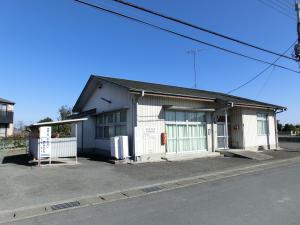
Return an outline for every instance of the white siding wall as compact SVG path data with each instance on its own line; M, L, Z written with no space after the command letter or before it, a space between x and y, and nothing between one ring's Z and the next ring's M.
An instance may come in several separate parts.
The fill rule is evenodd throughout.
M138 99L137 112L137 125L141 133L140 135L141 141L140 146L143 155L166 154L166 146L161 144L160 134L165 132L165 113L162 105L169 105L185 107L199 107L203 108L210 107L211 103L188 100L176 99L172 98L168 98L149 96L145 96ZM207 129L211 129L211 118L210 113L207 113L207 117L208 123ZM211 135L212 131L208 137L208 148L211 152L212 141ZM153 130L156 132L147 135L147 129ZM140 151L139 149L135 151Z
M126 107L130 107L127 111L127 132L130 140L132 136L132 112L131 107L132 105L131 100L132 98L129 93L127 89L118 86L107 82L103 82L102 88L97 88L87 102L82 111L86 111L91 109L96 108L96 112L99 113L106 111L110 111ZM83 148L87 151L92 151L96 153L109 154L110 148L110 139L96 139L95 129L96 125L96 117L90 116L87 121L83 121ZM104 98L111 101L111 103L106 102L100 98ZM81 139L80 137L78 145L81 149ZM81 125L79 125L77 130L81 130ZM81 131L79 131L77 135L81 135Z
M263 146L264 148L268 149L268 144L272 150L276 148L275 128L274 113L273 111L250 109L243 108L243 114L244 132L245 148L248 149L257 150L259 146ZM270 135L258 135L257 130L257 113L263 113L268 114L269 134Z
M96 147L95 142L95 125L96 121L95 117L88 117L88 119L87 121L83 121L83 131L82 129L83 135L83 144L82 142L83 149L87 149L91 150L95 148Z

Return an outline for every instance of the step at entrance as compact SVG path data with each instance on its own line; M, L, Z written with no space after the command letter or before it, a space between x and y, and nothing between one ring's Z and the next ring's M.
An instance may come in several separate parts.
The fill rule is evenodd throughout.
M259 152L244 150L224 150L219 152L225 156L229 156L231 157L238 156L251 159L258 160L265 160L272 159L273 157L269 155Z

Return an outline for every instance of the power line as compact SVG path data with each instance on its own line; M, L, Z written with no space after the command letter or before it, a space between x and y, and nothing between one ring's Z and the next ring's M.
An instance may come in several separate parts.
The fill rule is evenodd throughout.
M294 21L295 19L295 18L288 14L284 12L283 12L279 9L275 7L271 4L268 3L261 0L257 0L266 6L273 9L274 10L281 14L286 16Z
M270 65L269 65L264 69L256 75L244 83L235 88L228 92L227 93L229 94L238 90L247 85L258 78L259 77L270 68L273 66L272 64ZM294 46L296 42L295 42L290 46L289 47L289 48L282 53L285 54ZM273 63L275 66L275 63L281 59L281 57L279 57L273 61Z
M104 11L121 17L124 18L149 26L156 29L161 30L174 35L199 43L215 48L228 53L252 60L258 62L274 66L299 74L299 71L280 65L275 64L270 62L255 58L226 48L221 47L217 45L202 41L198 39L167 29L141 20L112 10L101 7L100 6L89 3L79 0L73 0L75 1L85 5L87 5L96 9ZM280 55L280 58L284 56Z
M265 88L270 79L272 75L275 70L275 67L273 67L271 71L268 75L265 81L262 86L259 90L257 94L256 95L255 99L257 99L262 92Z
M292 3L291 2L289 3L288 1L284 0L278 0L278 2L279 2L283 5L284 5L293 10L294 8Z
M286 2L287 1L276 0L278 1L274 0L275 1L283 7L284 7L288 10L290 10L294 11L294 9L293 5Z
M279 2L275 0L269 0L269 3L274 5L276 7L280 9L288 14L292 13L293 11L294 10L290 11L292 9L290 8L285 5L281 5L280 2ZM294 14L293 15L294 17Z
M292 9L292 12L291 10L290 12L291 8L288 8L288 9L283 6L275 0L260 0L261 2L265 2L265 3L270 5L284 13L285 13L290 16L294 18L295 16Z
M166 15L157 12L137 5L132 3L126 2L122 0L112 0L112 1L131 7L160 17L188 26L202 31L234 42L262 51L275 55L283 57L288 59L295 60L294 58L288 56L284 56L280 54L270 50L245 42L229 36L213 31L185 21Z

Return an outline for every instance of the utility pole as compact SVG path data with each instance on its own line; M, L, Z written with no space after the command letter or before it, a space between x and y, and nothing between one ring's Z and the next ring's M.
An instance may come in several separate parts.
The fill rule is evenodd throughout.
M299 0L296 0L295 3L295 8L297 15L297 29L298 41L294 48L295 52L295 57L297 61L300 61L300 5L298 1Z
M197 89L197 78L196 63L196 57L197 53L198 53L202 50L198 49L189 49L191 50L187 50L188 55L189 54L192 54L193 58L194 75L194 88Z

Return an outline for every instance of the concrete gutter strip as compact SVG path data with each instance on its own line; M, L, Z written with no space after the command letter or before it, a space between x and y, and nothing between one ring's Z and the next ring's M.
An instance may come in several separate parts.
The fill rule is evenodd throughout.
M296 163L300 163L300 157L295 157L293 158L280 160L276 160L259 164L220 171L198 176L196 176L150 185L114 192L101 194L92 196L86 196L82 198L70 199L65 201L27 207L18 208L14 210L10 210L0 211L0 223L9 222L47 214L59 212L76 208L83 207L121 200L143 196L154 193L176 189L202 183L209 182L241 175L260 171L277 167L290 165Z

